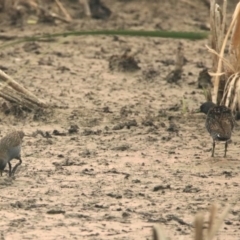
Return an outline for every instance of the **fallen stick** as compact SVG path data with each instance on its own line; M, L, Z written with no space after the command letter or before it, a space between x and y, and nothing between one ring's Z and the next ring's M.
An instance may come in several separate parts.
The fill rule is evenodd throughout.
M67 11L63 6L61 2L59 0L55 0L56 3L59 8L63 13L65 16L67 21L71 22L72 20L71 16L70 15Z
M88 0L79 0L79 3L84 5L85 11L85 13L87 17L91 17L91 13L90 8L88 2Z
M42 107L46 108L47 106L46 104L41 101L33 94L25 88L23 87L19 84L13 79L11 77L1 70L0 71L0 80L4 81L4 84L0 85L0 92L4 93L4 89L9 86L17 92L23 95L25 99L26 99L36 105L40 107Z

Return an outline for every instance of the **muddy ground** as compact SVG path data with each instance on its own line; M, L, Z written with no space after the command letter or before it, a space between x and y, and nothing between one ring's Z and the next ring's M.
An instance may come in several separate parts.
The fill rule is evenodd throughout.
M232 142L229 146L228 157L224 160L224 144L216 144L216 158L211 158L211 139L204 126L205 115L192 113L205 99L203 92L197 85L198 74L205 67L211 67L211 59L205 48L208 40L194 41L151 38L103 37L75 37L59 38L54 42L24 43L2 49L1 54L0 67L37 96L54 107L43 114L22 113L17 117L12 114L0 113L1 124L0 135L3 136L13 129L23 129L27 135L24 140L22 151L23 162L14 179L9 179L6 170L0 181L1 192L0 197L1 218L0 225L1 239L151 239L151 227L158 222L165 229L165 233L173 239L191 239L193 230L193 218L198 211L207 211L212 202L218 202L220 212L231 199L238 199L240 176L239 145L240 139L238 126L233 134ZM106 1L113 13L109 20L87 20L82 17L76 18L72 24L60 23L56 25L45 24L14 26L5 23L1 25L2 33L12 35L28 35L44 32L59 32L67 30L112 28L141 29L149 30L158 29L198 31L208 24L208 8L203 1L196 1L196 6L188 1L179 1L173 6L172 1ZM240 208L238 204L231 210L218 234L220 240L240 239ZM136 60L139 67L135 72L125 72L121 69L109 68L109 62L112 55L121 55L128 49ZM183 44L186 61L182 78L176 83L168 83L165 78L174 68L176 52L179 42ZM35 133L42 130L42 135Z

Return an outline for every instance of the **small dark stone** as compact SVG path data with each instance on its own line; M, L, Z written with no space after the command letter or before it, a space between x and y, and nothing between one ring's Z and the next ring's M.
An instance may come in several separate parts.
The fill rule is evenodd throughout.
M140 69L137 62L134 57L127 54L127 52L123 53L125 54L118 56L120 55L114 55L110 57L109 62L109 68L111 71L128 72L134 72Z
M166 79L168 83L175 83L179 81L177 80L180 80L182 76L182 71L183 73L182 69L176 69L172 71L167 75Z
M24 208L24 204L22 202L18 201L14 202L16 203L11 203L11 206L17 208Z
M154 122L151 120L143 120L142 123L143 126L151 126L155 127Z
M178 129L178 128L175 123L170 123L168 129L167 127L167 131L172 132L176 132L177 134L179 130Z
M130 217L130 213L127 212L123 212L122 215L122 217L127 218L125 217Z
M112 148L111 150L120 151L125 151L129 149L131 147L127 144L123 144L119 146L117 146Z
M54 130L53 133L53 135L58 136L66 136L66 133L59 132L58 130Z
M92 18L97 19L105 19L109 18L111 14L111 10L99 0L89 0L89 6L91 13Z
M118 194L111 193L107 194L107 196L118 199L121 199L122 197L122 195Z
M136 180L132 180L132 183L140 183L142 182L138 179L134 179Z
M69 129L68 130L69 134L78 133L78 131L79 127L76 125L71 125Z
M167 189L171 189L170 183L169 185L158 185L153 188L154 193L156 191Z
M130 127L133 127L131 126L136 127L137 127L137 122L134 118L133 120L130 120L127 122L125 124L128 129L130 129Z
M57 209L53 209L48 211L47 210L47 214L65 214L65 211L63 210Z
M200 191L200 189L196 187L195 189L192 185L189 185L185 186L185 188L183 190L184 193L196 193Z
M111 129L114 130L120 130L124 128L125 127L125 123L120 123L116 125Z
M102 131L101 130L97 130L95 131L91 129L84 129L83 133L82 134L83 136L96 135L100 135Z
M107 106L105 107L103 107L103 112L106 113L113 113L113 112L109 110L111 109Z
M95 207L98 208L104 209L105 208L109 208L105 206L101 204L102 205L98 204L95 204Z

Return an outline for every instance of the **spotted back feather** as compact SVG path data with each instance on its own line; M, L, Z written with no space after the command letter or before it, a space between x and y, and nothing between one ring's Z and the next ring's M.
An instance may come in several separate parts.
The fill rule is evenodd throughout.
M22 131L14 131L3 137L0 141L0 170L3 170L5 167L8 161L12 160L13 158L17 158L20 156L21 148L22 140L23 142L24 132Z
M208 112L208 113L206 121L206 127L208 131L214 140L222 141L226 141L230 139L231 139L231 135L234 127L234 120L230 109L224 106L216 106L211 108Z

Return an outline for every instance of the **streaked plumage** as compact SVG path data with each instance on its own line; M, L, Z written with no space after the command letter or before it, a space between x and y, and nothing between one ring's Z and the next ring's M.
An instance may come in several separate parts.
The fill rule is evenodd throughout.
M14 131L3 137L0 141L0 174L2 177L2 173L8 163L9 169L9 176L15 175L14 174L18 166L21 165L22 162L21 157L21 147L24 135L24 132L22 131ZM19 164L18 162L13 169L10 162L13 159L17 159L19 160Z
M224 106L218 106L213 103L209 102L205 102L207 103L202 104L200 108L200 111L208 115L207 116L205 125L213 140L212 157L214 157L215 143L215 141L225 141L225 150L224 157L226 157L228 142L231 138L231 136L234 126L234 119L232 115L232 113L230 109Z

